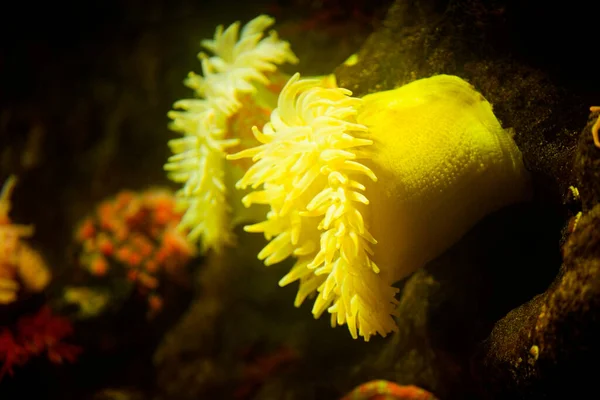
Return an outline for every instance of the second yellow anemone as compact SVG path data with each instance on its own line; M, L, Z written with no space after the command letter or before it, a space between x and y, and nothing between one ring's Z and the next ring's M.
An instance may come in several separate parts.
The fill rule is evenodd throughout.
M191 242L200 241L202 252L213 249L219 252L226 246L234 243L233 227L236 223L235 206L228 186L233 177L242 174L225 161L226 154L237 146L249 142L242 134L250 129L243 129L249 123L264 123L287 76L277 70L278 66L287 62L294 63L298 61L288 42L280 40L273 30L266 36L264 31L274 23L274 19L265 15L260 15L241 27L239 21L225 28L219 25L212 40L203 40L202 45L213 55L199 54L202 65L202 75L191 72L185 82L186 86L194 90L196 97L177 101L168 116L173 120L169 128L184 135L168 142L174 154L165 165L169 178L184 185L176 194L179 208L184 212L179 228L189 232L188 237Z

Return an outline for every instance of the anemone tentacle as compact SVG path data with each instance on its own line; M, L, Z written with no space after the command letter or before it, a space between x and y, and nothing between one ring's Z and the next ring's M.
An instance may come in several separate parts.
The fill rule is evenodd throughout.
M359 160L369 153L363 150L372 144L366 126L356 123L355 118L362 100L352 97L347 89L321 87L320 80L300 79L297 73L289 81L280 94L277 107L262 132L254 127L255 138L263 144L227 157L231 159L250 157L254 162L236 187L258 189L247 195L243 201L248 206L254 203L267 204L271 209L266 220L246 227L247 231L263 233L269 242L258 256L268 266L291 256L297 256L297 262L289 273L280 280L281 287L297 280L301 283L294 305L299 306L310 294L317 293L312 312L317 319L326 311L330 312L332 325L346 324L353 337L363 336L367 341L371 335L378 333L384 336L397 328L392 317L397 302L395 296L397 290L381 279L377 265L373 262L371 245L377 243L366 226L363 214L369 203L363 182L377 180L375 174Z

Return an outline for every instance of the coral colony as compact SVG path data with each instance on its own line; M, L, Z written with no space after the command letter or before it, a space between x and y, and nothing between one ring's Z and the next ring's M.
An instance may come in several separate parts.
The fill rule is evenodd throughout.
M82 250L79 258L80 264L96 277L104 277L116 269L137 286L139 292L147 298L150 314L154 314L162 308L163 300L159 292L160 278L164 276L176 276L182 274L187 263L196 253L196 248L185 239L185 234L176 229L181 219L181 214L175 211L175 197L167 190L151 189L141 193L126 191L121 192L113 199L106 200L101 203L94 214L81 222L76 234L76 240L81 244Z

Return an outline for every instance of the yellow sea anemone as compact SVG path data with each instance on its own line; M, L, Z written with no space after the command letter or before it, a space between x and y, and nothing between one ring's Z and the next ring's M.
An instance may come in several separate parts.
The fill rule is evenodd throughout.
M324 311L330 312L332 325L346 323L353 338L363 336L366 341L374 334L384 335L397 329L393 318L397 291L392 284L434 258L455 242L483 216L505 205L527 199L529 195L529 180L518 149L492 112L491 105L467 83L458 77L441 75L413 82L398 89L374 94L361 99L351 97L349 90L323 87L318 80L300 80L296 73L280 93L277 107L262 132L254 127L254 136L262 144L227 158L251 158L254 162L237 186L255 189L242 200L246 206L257 203L270 206L266 221L245 227L246 231L263 233L269 242L258 256L268 266L291 256L298 258L293 268L280 282L282 286L298 280L300 285L295 303L298 307L307 296L317 293L312 313L318 318Z
M186 210L179 227L190 231L188 237L192 241L201 240L203 251L212 248L218 251L225 245L233 243L231 209L228 199L228 182L235 174L228 170L225 163L226 152L238 144L243 137L231 129L239 129L241 133L250 130L239 128L251 123L265 123L286 77L277 72L277 65L287 62L296 63L297 59L289 47L289 43L279 40L274 31L264 38L264 31L275 22L271 17L261 15L247 23L240 32L240 23L236 22L224 30L222 26L218 26L213 40L203 40L202 45L214 55L212 57L200 52L199 57L202 63L202 76L191 72L184 84L193 89L197 98L180 100L173 106L180 111L172 111L168 114L172 121L170 128L183 134L182 138L171 140L169 144L174 154L165 166L171 180L185 184L177 193L179 208ZM246 113L238 116L243 103ZM248 122L242 120L250 115L252 119Z

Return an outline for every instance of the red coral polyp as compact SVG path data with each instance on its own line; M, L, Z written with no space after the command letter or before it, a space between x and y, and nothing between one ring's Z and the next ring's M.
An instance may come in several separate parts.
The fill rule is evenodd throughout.
M49 361L54 364L61 364L65 362L75 362L82 349L78 346L62 342L67 337L73 334L73 329L70 321L63 317L54 315L48 306L44 306L34 315L21 317L13 328L3 328L0 332L0 360L2 364L0 371L0 380L6 374L13 375L15 366L23 366L32 358L45 354Z

